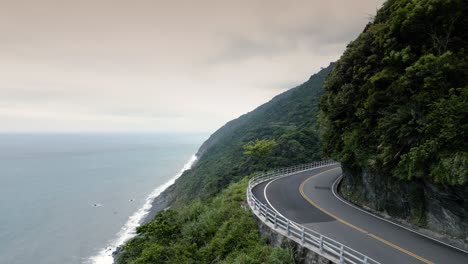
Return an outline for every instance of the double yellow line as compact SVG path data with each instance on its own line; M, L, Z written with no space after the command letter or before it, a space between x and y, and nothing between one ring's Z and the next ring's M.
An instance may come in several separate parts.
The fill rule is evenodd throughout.
M304 192L304 188L305 184L313 178L328 172L335 170L340 168L335 168L320 173L312 176L308 178L302 182L299 188L300 193L305 200L318 209L341 223L350 227L360 232L381 242L408 255L409 255L427 264L432 264L434 263L418 255L388 241L376 235L372 234L367 231L348 222L338 217L330 212L326 210L321 207L307 196Z

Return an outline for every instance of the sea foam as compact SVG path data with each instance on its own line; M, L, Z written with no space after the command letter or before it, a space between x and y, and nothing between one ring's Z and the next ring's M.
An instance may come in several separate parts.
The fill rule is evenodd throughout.
M156 197L160 194L167 188L174 183L176 179L182 175L184 171L190 169L197 159L197 155L193 155L180 171L179 173L175 175L172 179L162 185L158 186L146 199L145 203L140 209L130 216L126 223L121 229L118 233L116 239L111 241L107 247L103 249L96 255L91 257L86 263L101 264L111 264L114 262L112 254L116 249L130 239L136 236L136 229L141 223L145 217L150 211L153 202Z

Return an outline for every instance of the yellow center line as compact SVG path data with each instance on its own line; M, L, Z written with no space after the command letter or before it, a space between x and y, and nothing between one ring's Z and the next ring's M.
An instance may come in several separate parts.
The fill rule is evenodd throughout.
M322 174L335 170L340 168L334 168L309 177L301 183L299 190L303 198L312 205L324 213L328 215L341 223L350 227L389 246L400 251L417 259L425 263L430 264L434 263L416 254L405 249L386 240L376 235L372 234L367 231L352 224L338 217L332 213L326 210L321 207L316 203L309 198L304 192L304 187L307 182L313 178Z

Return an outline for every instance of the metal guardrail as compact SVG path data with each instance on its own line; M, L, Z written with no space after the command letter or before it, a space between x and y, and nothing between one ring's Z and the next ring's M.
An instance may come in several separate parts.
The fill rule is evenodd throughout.
M263 222L278 232L284 234L290 239L294 240L303 246L319 254L336 263L345 264L356 264L360 263L365 264L378 264L380 263L363 254L319 233L298 224L288 219L261 202L253 195L252 190L255 186L263 182L289 176L295 173L310 170L315 168L337 164L337 161L329 160L305 164L273 170L252 178L249 182L247 190L247 200L251 209L259 218Z

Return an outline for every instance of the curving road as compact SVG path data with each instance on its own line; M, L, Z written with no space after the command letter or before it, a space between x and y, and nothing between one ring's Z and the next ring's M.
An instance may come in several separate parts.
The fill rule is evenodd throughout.
M355 207L344 201L334 192L335 184L341 175L341 165L332 165L298 173L287 177L258 184L251 192L262 202L269 205L273 210L295 222L325 235L350 247L382 263L431 263L468 264L468 253L464 252L428 238L373 216Z

